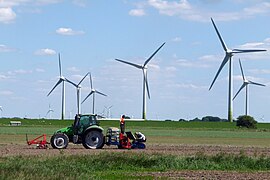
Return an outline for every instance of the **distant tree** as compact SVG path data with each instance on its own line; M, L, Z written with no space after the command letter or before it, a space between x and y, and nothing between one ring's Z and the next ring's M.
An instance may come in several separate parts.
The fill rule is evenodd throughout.
M191 120L189 121L201 121L201 119L200 119L197 117Z
M208 116L205 117L204 118L203 116L202 121L206 121L209 122L207 121L212 122L219 122L222 120L218 117Z
M186 122L187 120L181 118L180 117L179 122Z
M236 126L240 127L253 128L258 128L256 127L257 121L252 117L247 115L243 115L238 117L236 122Z

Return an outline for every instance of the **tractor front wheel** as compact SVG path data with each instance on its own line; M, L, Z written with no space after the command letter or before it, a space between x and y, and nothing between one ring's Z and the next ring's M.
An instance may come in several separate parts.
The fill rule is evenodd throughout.
M51 138L50 142L52 147L55 149L65 149L68 145L69 140L67 135L63 133L57 133L55 134L54 134Z
M101 149L104 145L104 138L102 132L95 130L91 130L86 132L83 138L83 146L87 149Z

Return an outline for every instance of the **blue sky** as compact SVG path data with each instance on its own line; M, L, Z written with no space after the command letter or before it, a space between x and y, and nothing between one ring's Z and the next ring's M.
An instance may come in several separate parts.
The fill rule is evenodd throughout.
M96 96L96 112L106 114L106 107L112 106L111 115L118 118L122 114L126 114L135 118L140 118L142 109L142 71L113 60L117 58L141 64L165 41L164 46L149 63L148 74L151 99L147 101L147 119L176 119L182 118L189 119L209 115L227 118L228 70L227 64L222 71L211 91L208 89L224 56L224 52L210 20L212 16L228 48L254 48L267 49L268 52L234 55L234 95L240 87L242 83L238 59L241 58L245 74L248 79L268 85L264 87L250 86L250 115L254 116L256 120L263 122L270 122L270 68L269 64L270 56L270 33L269 29L270 3L265 0L177 0L166 1L156 0L120 0L116 1L58 0L2 0L0 4L0 103L2 109L1 116L10 117L28 117L32 118L45 117L50 105L53 110L52 118L60 118L61 102L61 89L60 85L49 97L46 96L56 82L59 76L57 53L61 53L63 75L77 83L89 70L92 74L95 88L108 95L108 97ZM66 118L73 117L76 112L76 89L67 83L66 88ZM244 114L244 90L234 101L234 117ZM82 99L88 94L90 86L88 79L82 83ZM91 111L91 98L82 105L82 112L87 113Z

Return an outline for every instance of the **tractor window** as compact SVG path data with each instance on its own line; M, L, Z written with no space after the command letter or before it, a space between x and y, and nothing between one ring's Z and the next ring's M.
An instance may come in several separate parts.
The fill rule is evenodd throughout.
M84 126L88 126L92 123L89 122L89 117L87 116L82 116L80 120L80 125L86 127Z

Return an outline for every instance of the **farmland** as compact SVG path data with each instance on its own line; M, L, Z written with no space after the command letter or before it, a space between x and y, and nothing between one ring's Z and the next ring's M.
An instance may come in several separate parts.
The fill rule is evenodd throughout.
M87 178L100 179L116 179L124 175L134 179L142 178L147 179L152 179L156 177L168 177L177 178L181 177L188 179L193 177L198 178L202 176L206 178L227 179L231 177L253 177L253 179L267 177L270 175L270 124L258 124L258 128L254 130L238 129L234 123L220 122L182 122L166 121L126 122L126 130L143 132L147 138L147 149L143 150L120 150L113 146L104 146L104 149L98 150L88 150L83 148L83 146L70 144L67 149L63 150L48 149L44 150L35 149L35 147L27 146L25 142L25 134L27 133L30 138L43 134L52 135L55 130L72 124L72 121L67 120L63 121L57 120L22 120L22 126L14 127L9 126L10 119L0 119L0 150L1 158L0 162L1 172L5 179L19 179L26 178L30 179L38 177L45 179L48 175L51 179L68 178L73 179L76 177L83 179ZM101 121L100 124L104 129L111 126L118 127L118 121ZM7 170L13 167L17 170L15 174L9 175ZM68 173L65 172L69 169Z

